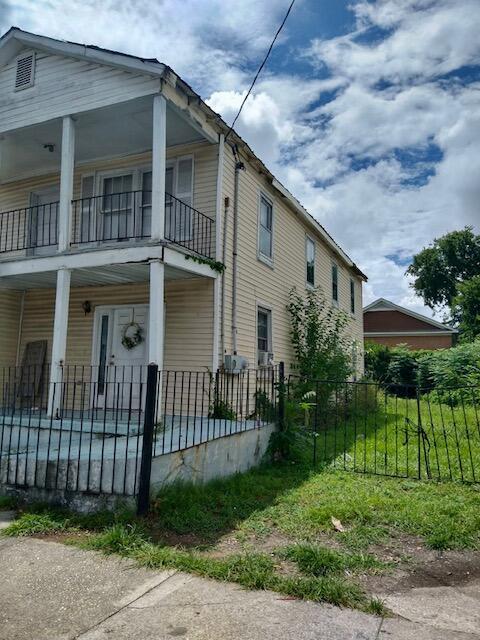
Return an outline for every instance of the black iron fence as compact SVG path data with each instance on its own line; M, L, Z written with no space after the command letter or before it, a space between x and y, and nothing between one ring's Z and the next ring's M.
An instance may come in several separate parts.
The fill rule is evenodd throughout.
M155 365L144 367L94 367L69 365L62 368L57 381L53 381L48 366L12 367L0 370L0 485L62 491L137 496L141 485L146 490L149 463L153 457L175 452L220 438L259 428L275 420L278 371L272 368L231 374L226 372L158 371Z
M289 400L295 408L296 418L300 424L307 454L315 466L330 466L356 472L407 478L457 481L475 483L480 481L480 391L479 387L439 388L421 388L409 386L384 386L371 382L356 382L300 381L292 375L287 384Z
M58 241L58 219L59 201L33 206L0 213L0 253L30 250L38 250L55 246Z

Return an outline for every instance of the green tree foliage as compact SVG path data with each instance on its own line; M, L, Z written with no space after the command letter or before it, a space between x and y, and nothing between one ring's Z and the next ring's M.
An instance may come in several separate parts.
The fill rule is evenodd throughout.
M458 292L458 285L480 274L480 236L473 233L472 227L467 227L462 230L450 232L435 240L432 245L424 249L414 256L413 261L406 272L414 278L413 287L417 294L422 297L426 305L433 309L440 306L452 307L452 302Z
M312 290L308 290L304 298L293 288L290 293L287 307L290 317L291 328L290 333L295 356L295 368L301 379L312 381L328 380L345 381L352 373L352 363L351 359L352 343L345 331L349 323L349 317L344 312L326 304L324 297L319 288Z
M381 382L388 380L388 370L392 355L392 349L385 345L373 342L367 342L365 349L365 374L367 378Z
M452 304L452 315L460 330L461 334L461 340L466 342L474 340L478 336L480 336L480 274L459 284L457 294L453 299Z

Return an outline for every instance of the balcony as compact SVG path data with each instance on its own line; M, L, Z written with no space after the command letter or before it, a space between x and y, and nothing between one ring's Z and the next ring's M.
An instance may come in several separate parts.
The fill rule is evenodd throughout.
M72 219L72 228L70 246L71 251L81 248L94 247L104 244L111 244L147 240L151 235L151 191L142 190L108 194L73 200L71 209ZM0 213L0 259L28 255L53 255L58 242L59 201ZM210 258L214 257L214 220L170 194L165 193L165 240L203 257Z

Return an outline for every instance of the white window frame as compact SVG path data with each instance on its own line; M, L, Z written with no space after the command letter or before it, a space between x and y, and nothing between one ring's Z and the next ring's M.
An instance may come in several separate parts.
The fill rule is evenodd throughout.
M257 212L257 258L266 265L273 268L274 260L274 249L275 209L273 199L263 191L260 191L258 195ZM261 216L261 206L262 198L270 204L272 212L271 237L271 256L268 256L262 253L260 249Z
M315 289L316 271L316 243L314 239L306 233L305 240L305 277L306 287L310 289ZM313 245L313 283L308 281L308 245L310 241Z
M24 90L33 87L35 83L36 59L36 52L32 50L33 51L25 51L18 55L15 59L15 71L14 90L15 92ZM19 60L26 58L32 56L32 65L29 83L23 85L19 87L16 86L16 77L18 64Z
M356 302L356 285L355 281L351 276L350 278L350 301L349 310L352 317L355 317L357 307ZM353 303L353 310L352 307L352 301Z
M333 306L339 307L340 295L340 288L339 284L340 276L340 272L339 267L337 262L333 261L331 263L331 297ZM337 298L336 300L333 296L333 271L334 267L336 267L337 279L336 286L337 284Z
M273 312L271 307L267 304L261 301L257 301L255 308L255 339L256 361L258 366L259 360L259 353L273 353ZM258 332L259 325L258 324L258 316L260 310L266 313L268 317L267 331L268 333L267 337L268 345L267 344L268 350L266 351L260 351L258 347L258 341L259 337Z

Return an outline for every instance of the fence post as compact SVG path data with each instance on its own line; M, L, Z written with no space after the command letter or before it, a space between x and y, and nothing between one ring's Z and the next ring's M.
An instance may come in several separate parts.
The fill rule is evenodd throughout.
M142 516L146 514L149 508L151 468L155 416L158 374L158 365L154 364L149 364L147 370L146 394L145 405L143 440L140 471L139 488L137 500L137 515Z
M283 361L279 363L278 372L279 372L278 393L278 422L279 430L282 431L285 429L285 403L286 399L285 378L285 365Z

